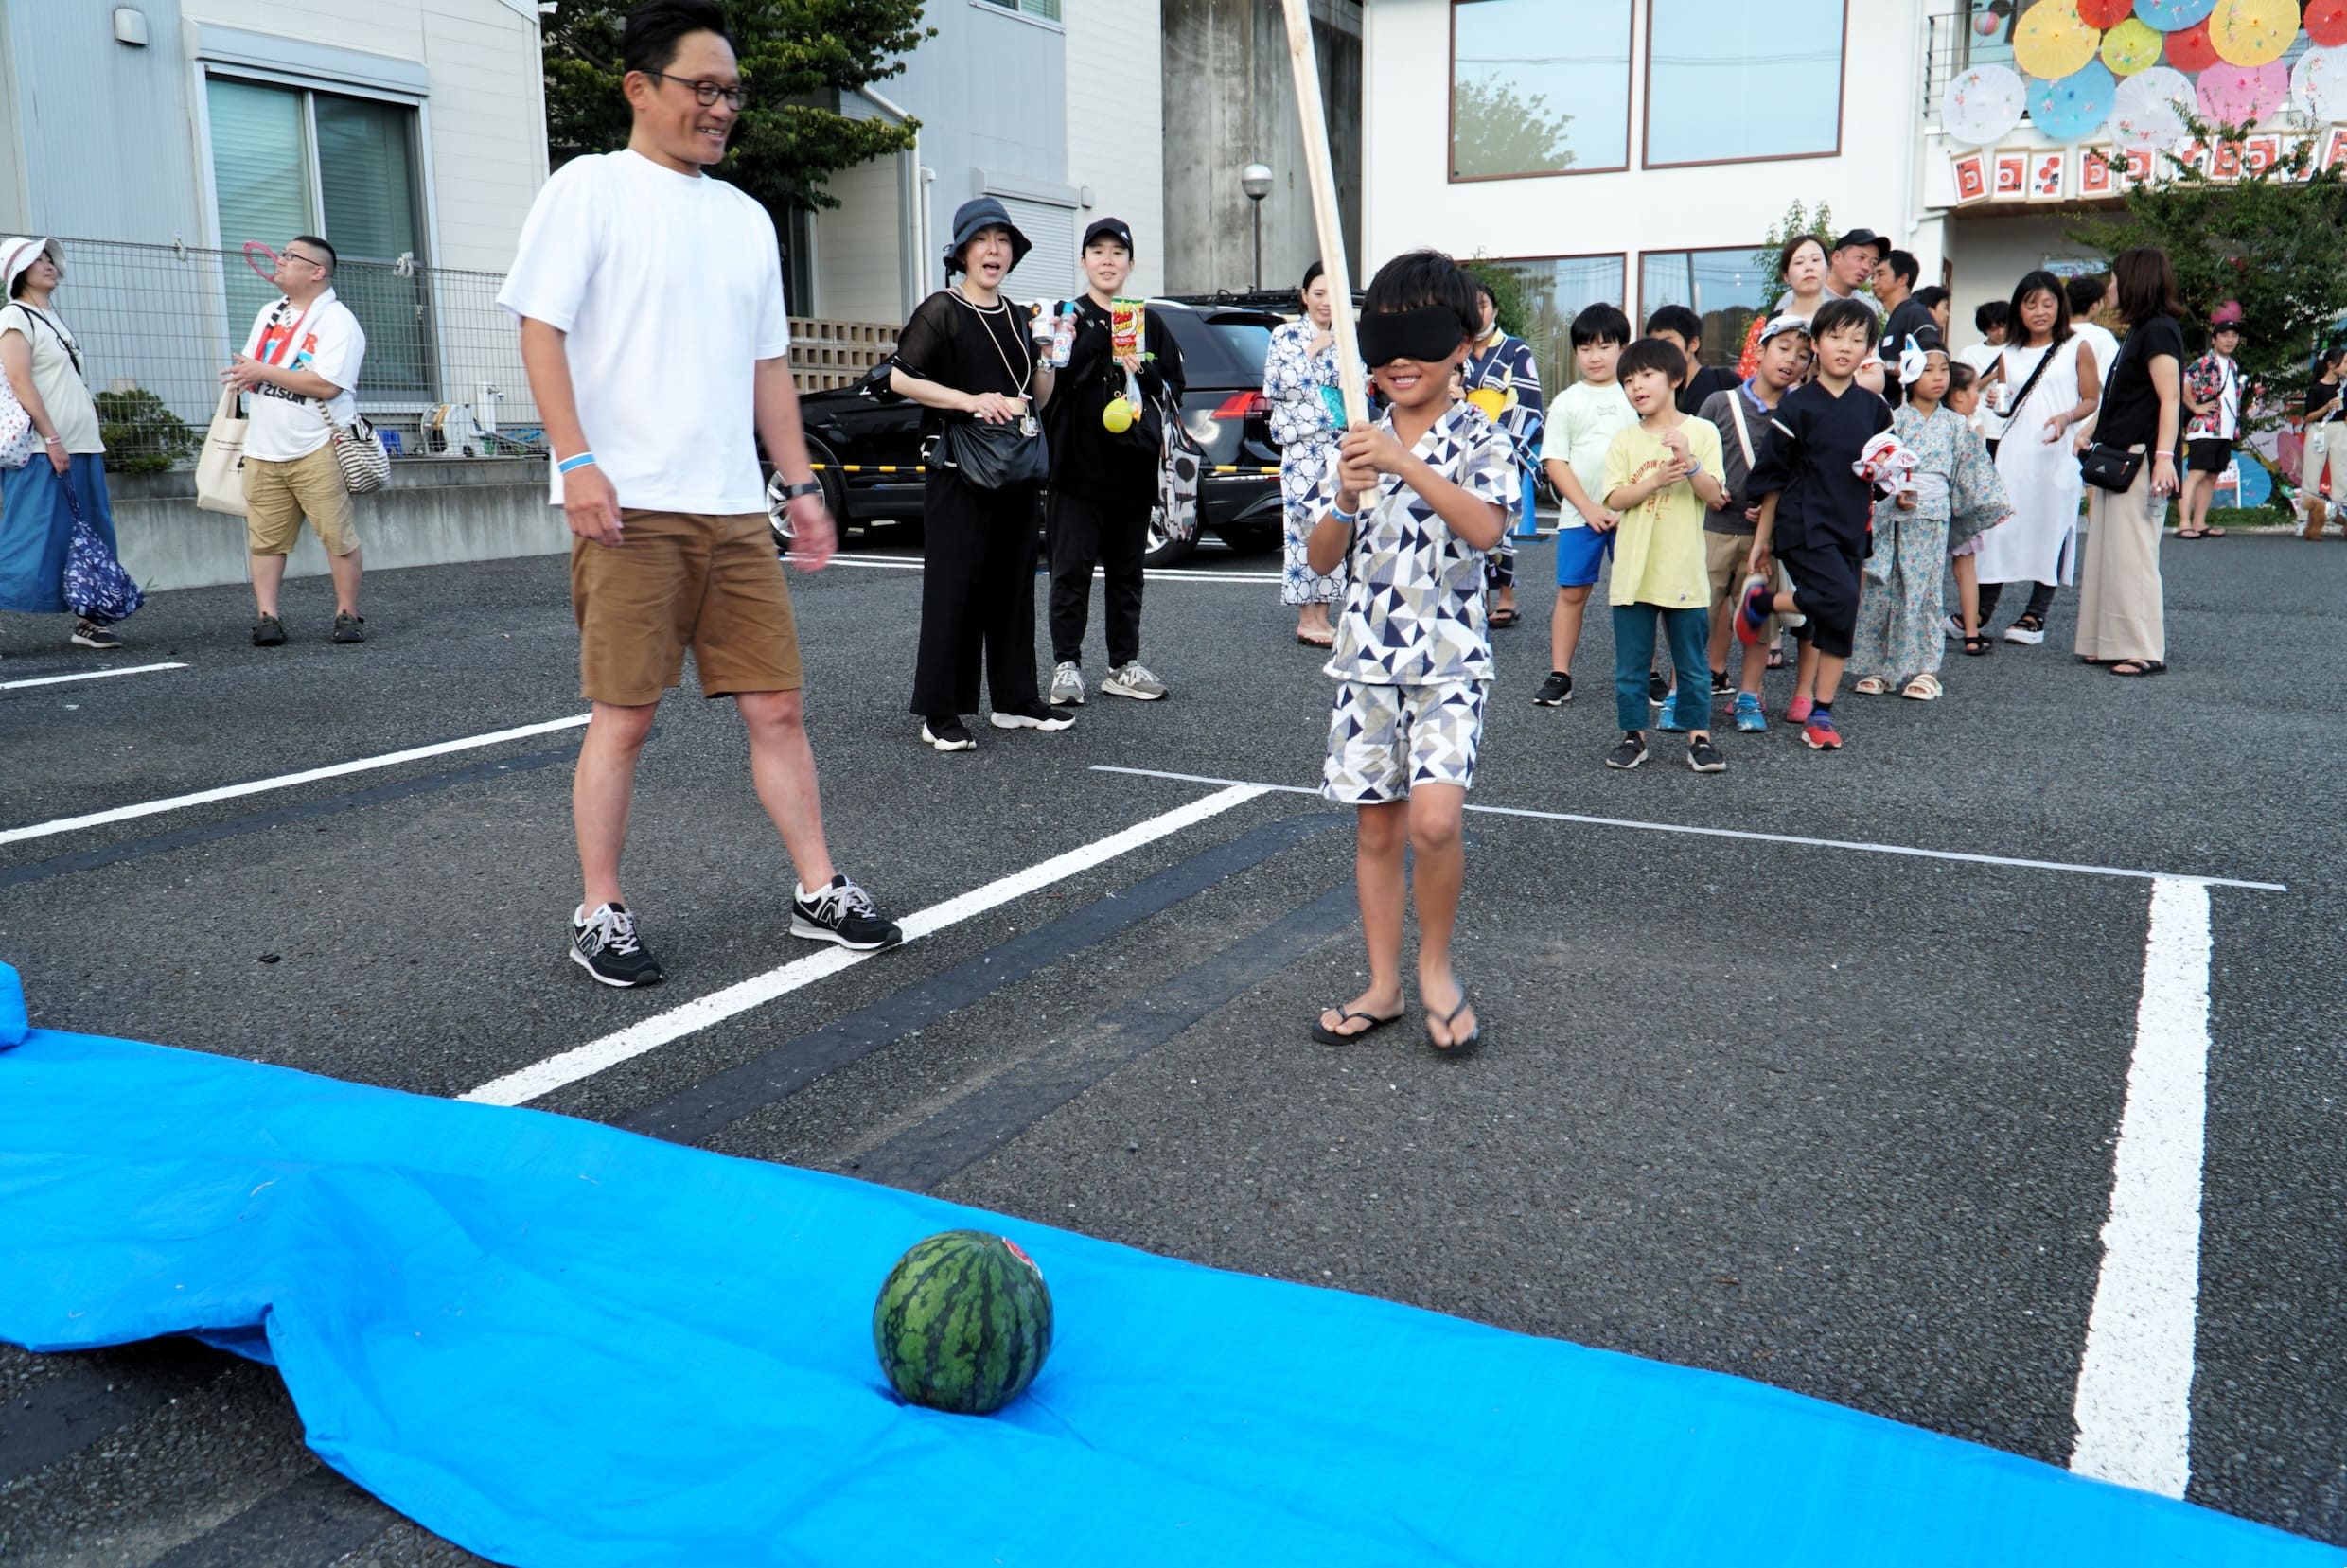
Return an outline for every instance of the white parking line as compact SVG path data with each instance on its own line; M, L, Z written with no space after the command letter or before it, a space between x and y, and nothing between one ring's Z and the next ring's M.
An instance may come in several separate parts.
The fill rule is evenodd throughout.
M17 690L44 686L186 668L187 664L181 661L167 661L141 665L102 669L68 675L28 678L0 682L0 691Z
M1272 573L1219 572L1177 568L1145 569L1144 577L1151 580L1212 582L1219 583L1279 583L1285 581L1280 574ZM923 565L921 558L869 555L835 555L830 565L900 571L920 571Z
M2241 879L2049 861L1869 842L1622 819L1470 803L1464 810L1485 814L1669 834L1708 837L1966 863L2144 880L2165 881L2286 893L2286 885ZM1092 770L1209 784L1246 784L1250 782L1175 772L1093 764ZM1318 788L1259 783L1250 785L1261 790L1318 796Z
M2077 1436L2070 1466L2073 1471L2174 1498L2183 1497L2190 1476L2190 1399L2195 1368L2212 943L2208 884L2161 877L2153 885L2133 1055L2115 1155L2110 1218L2102 1234L2106 1249L2089 1323L2074 1407Z
M798 960L491 1081L459 1097L466 1101L504 1105L522 1104L795 991L878 955L835 947ZM1237 785L1169 811L917 912L900 922L906 942L917 941L1266 794L1262 787Z
M0 831L0 845L151 816L203 804L399 765L444 754L495 745L587 725L590 714L579 715L432 744L428 746L120 807Z

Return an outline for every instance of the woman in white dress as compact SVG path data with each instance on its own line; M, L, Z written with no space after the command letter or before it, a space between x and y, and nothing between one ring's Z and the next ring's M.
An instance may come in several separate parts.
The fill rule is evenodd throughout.
M2033 584L2027 608L2003 633L2006 642L2034 645L2044 642L2047 613L2057 587L2073 581L2076 528L2083 484L2069 436L2073 428L2094 414L2101 393L2093 358L2073 330L2063 280L2040 269L2023 276L2011 300L2007 343L1987 379L2007 426L1995 456L2015 510L2006 523L1985 534L1978 556L1980 625L1986 627L2005 583Z

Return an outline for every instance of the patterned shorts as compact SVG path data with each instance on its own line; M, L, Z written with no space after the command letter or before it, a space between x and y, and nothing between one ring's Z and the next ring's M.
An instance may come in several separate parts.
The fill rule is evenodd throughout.
M1375 804L1405 800L1416 784L1442 784L1472 787L1489 687L1488 681L1460 681L1402 686L1367 684L1340 681L1332 712L1322 794L1339 804Z

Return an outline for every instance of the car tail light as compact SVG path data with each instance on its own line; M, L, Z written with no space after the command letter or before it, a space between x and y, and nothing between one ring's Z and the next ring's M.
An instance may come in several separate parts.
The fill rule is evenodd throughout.
M1213 417L1217 419L1242 419L1267 414L1268 401L1261 390L1247 390L1233 395L1214 411Z

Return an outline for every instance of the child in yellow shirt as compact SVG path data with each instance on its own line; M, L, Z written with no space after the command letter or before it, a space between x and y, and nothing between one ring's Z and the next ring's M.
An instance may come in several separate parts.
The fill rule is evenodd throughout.
M1716 426L1679 413L1675 394L1688 368L1683 351L1668 342L1649 337L1632 344L1621 356L1616 373L1640 420L1615 432L1604 465L1604 507L1620 515L1609 596L1614 617L1617 714L1624 735L1604 760L1611 768L1634 768L1646 760L1650 673L1653 666L1658 620L1681 679L1665 728L1689 732L1688 767L1701 773L1722 772L1727 763L1710 735L1710 694L1700 673L1707 669L1709 580L1703 530L1706 510L1725 503L1721 447Z

